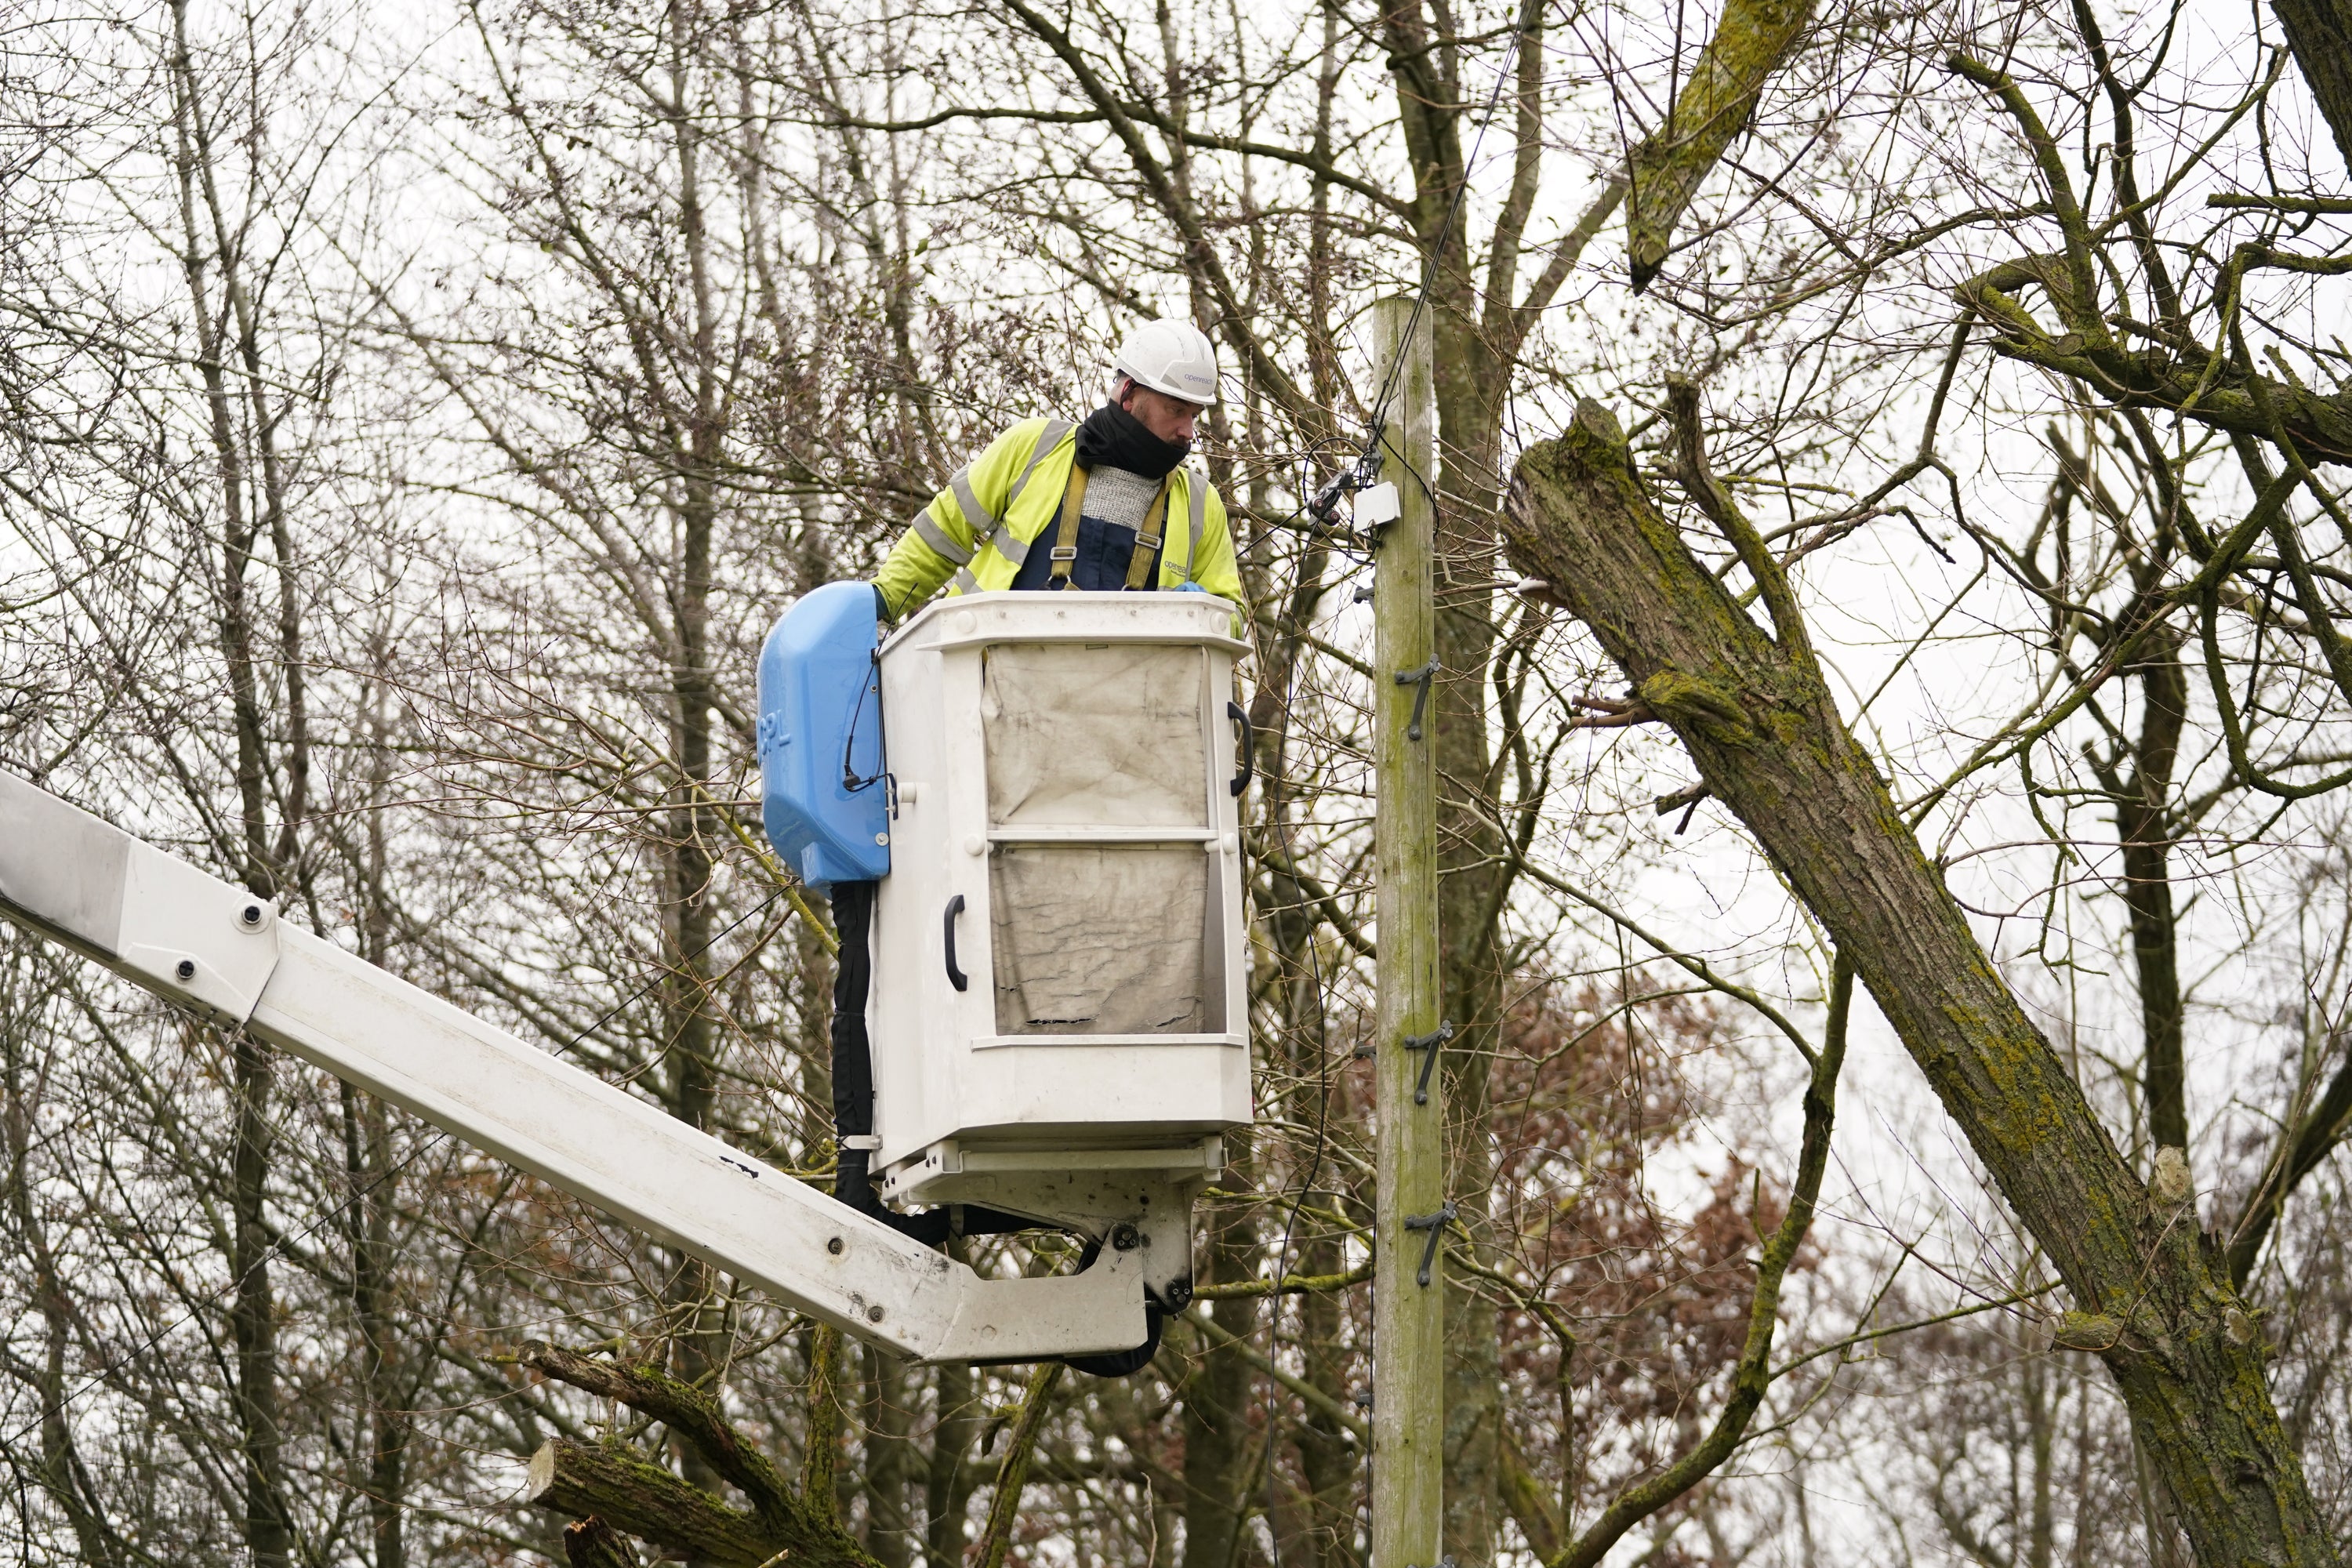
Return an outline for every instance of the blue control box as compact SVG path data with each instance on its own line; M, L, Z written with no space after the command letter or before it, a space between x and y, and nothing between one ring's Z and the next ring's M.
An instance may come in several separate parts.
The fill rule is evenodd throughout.
M776 852L813 888L886 877L889 870L888 809L878 668L874 658L880 636L876 590L864 581L828 584L804 595L782 616L765 641L759 667L757 745L762 781L764 826Z

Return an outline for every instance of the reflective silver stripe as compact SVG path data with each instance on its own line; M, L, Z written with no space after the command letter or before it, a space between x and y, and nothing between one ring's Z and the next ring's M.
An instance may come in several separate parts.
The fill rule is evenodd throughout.
M1189 500L1188 530L1183 558L1183 575L1186 582L1195 582L1194 566L1200 537L1204 524L1208 483L1205 477L1187 468L1186 475Z
M974 593L979 591L979 586L975 578L968 569L961 568L954 574L953 584L955 591L959 593Z
M916 514L912 526L919 537L928 545L943 557L959 565L967 564L972 558L972 552L954 541L931 516L928 508Z
M1042 461L1073 427L1068 421L1051 418L1041 432L1029 461L1008 490L1005 508L1007 513L1022 493L1032 475ZM1000 529L1003 525L1003 518L1000 516L995 521Z
M970 468L968 464L956 471L950 480L950 488L962 510L969 531L976 537L980 536L983 525L995 521L982 508L970 482Z
M979 539L976 552L994 545L1000 555L1018 570L1024 563L1031 545L1010 532L1007 516L1042 460L1055 447L1073 426L1066 420L1050 419L1041 432L1031 458L1008 490L1003 514L993 515L988 533Z

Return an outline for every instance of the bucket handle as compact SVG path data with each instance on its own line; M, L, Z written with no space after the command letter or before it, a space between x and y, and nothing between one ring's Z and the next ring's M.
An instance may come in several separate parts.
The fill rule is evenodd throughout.
M1240 726L1241 735L1238 752L1239 771L1228 786L1230 795L1237 799L1244 794L1254 774L1255 730L1247 712L1237 701L1228 700L1227 715Z
M943 931L946 974L953 988L960 993L968 990L968 977L958 966L956 945L956 921L966 906L965 896L958 892L948 902L943 918Z

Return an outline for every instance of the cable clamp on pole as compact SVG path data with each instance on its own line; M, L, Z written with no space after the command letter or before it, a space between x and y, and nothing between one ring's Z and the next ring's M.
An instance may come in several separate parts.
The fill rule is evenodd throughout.
M1408 1052L1426 1052L1418 1074L1413 1102L1418 1105L1428 1104L1430 1081L1441 1047L1454 1037L1454 1028L1449 1021L1442 1021L1437 1030L1425 1035L1404 1037L1400 1044Z
M1425 1215L1406 1215L1402 1223L1408 1231L1428 1231L1429 1237L1416 1275L1416 1283L1424 1289L1432 1283L1433 1263L1444 1227L1457 1217L1456 1205L1448 1200L1439 1210Z
M1334 524L1339 501L1343 496L1357 495L1370 489L1376 489L1381 460L1381 432L1377 423L1367 429L1352 465L1333 474L1307 502L1304 511L1328 528ZM1391 485L1386 500L1375 500L1368 510L1360 502L1354 510L1370 510L1372 527L1402 514ZM1357 516L1354 520L1360 533L1366 529L1368 519Z
M1441 667L1433 655L1426 664L1416 669L1396 672L1393 678L1398 687L1413 686L1417 689L1407 731L1408 741L1420 742L1423 737L1423 721L1433 679Z

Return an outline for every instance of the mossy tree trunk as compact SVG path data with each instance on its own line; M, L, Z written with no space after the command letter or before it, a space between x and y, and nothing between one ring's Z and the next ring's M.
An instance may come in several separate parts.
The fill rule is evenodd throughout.
M2272 9L2284 31L2292 52L2346 162L2352 164L2352 0L2273 0Z
M1242 1525L1249 1510L1247 1495L1261 1474L1251 1459L1252 1370L1231 1348L1202 1342L1182 1382L1183 1496L1184 1541L1181 1568L1234 1568L1245 1556ZM1214 1285L1254 1278L1261 1247L1247 1210L1207 1207L1205 1231L1198 1257L1201 1282ZM1256 1332L1256 1302L1246 1298L1212 1301L1205 1310L1217 1327L1245 1342ZM1248 1153L1245 1139L1234 1139L1231 1169L1246 1172Z
M719 337L723 310L712 284L712 245L702 192L706 130L681 108L668 114L674 139L678 231L689 283L681 348L685 372L672 405L682 416L665 457L676 478L677 554L671 565L675 613L670 670L676 788L667 842L666 974L661 993L669 1110L694 1127L707 1130L718 1099L720 1032L710 1004L716 967L707 955L717 926L714 843L720 832L711 807L716 685L709 649L713 565L719 518L720 475L730 437ZM672 1370L687 1381L709 1384L719 1377L730 1356L729 1312L719 1276L709 1265L680 1252L665 1289L671 1327ZM668 70L677 105L684 105L705 44L695 6L671 8ZM680 1444L676 1454L688 1479L706 1489L716 1483L691 1446Z
M2189 1135L2184 1057L2185 1004L2179 970L2178 915L2171 883L2171 854L2175 837L2173 773L2188 709L2187 674L2179 660L2177 637L2161 632L2151 637L2137 673L2144 706L2129 775L2116 784L2116 819L2143 1028L2143 1091L2150 1139L2156 1146L2187 1149Z
M2189 1212L2158 1205L2126 1163L2063 1062L2026 1015L1971 933L1965 916L1835 710L1780 567L1736 510L1717 519L1754 576L1778 636L1767 636L1694 554L1643 489L1614 416L1587 400L1562 438L1536 446L1520 461L1504 530L1516 560L1549 582L1685 746L1713 793L1738 816L1856 971L2016 1213L2049 1258L2076 1305L2056 1325L2059 1342L2097 1352L2109 1370L2202 1563L2336 1565L2340 1560L2270 1397L2254 1327Z

